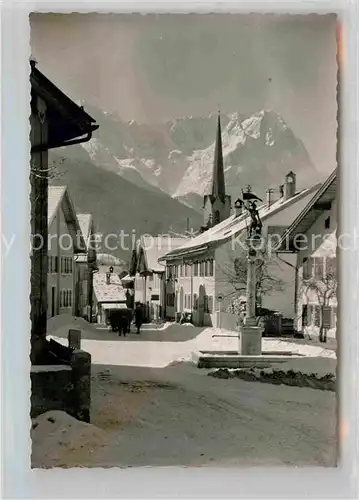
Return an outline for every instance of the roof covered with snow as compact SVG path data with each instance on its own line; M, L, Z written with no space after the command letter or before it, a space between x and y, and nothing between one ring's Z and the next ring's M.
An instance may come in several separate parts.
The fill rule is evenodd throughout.
M67 186L49 186L48 191L48 224L50 225L62 200L67 188L65 187Z
M335 169L317 191L303 210L293 222L284 234L281 241L282 249L286 248L289 242L289 249L293 248L293 240L296 234L305 234L316 220L324 211L329 209L333 200L337 197L337 169Z
M163 272L165 268L164 264L159 263L158 260L165 255L170 252L182 246L187 239L188 238L178 238L167 236L163 236L153 237L149 235L143 235L139 241L139 248L143 250L145 260L146 264L146 268L151 271L158 272Z
M187 241L181 246L169 252L163 261L193 253L198 253L202 250L204 250L212 243L224 242L246 230L250 223L248 214L245 212L241 215L237 216L234 214L229 217L218 224L199 235ZM292 197L286 200L281 198L271 204L269 208L267 204L264 204L258 208L259 215L262 223L274 215L292 205L312 193L314 194L319 188L320 184L317 185L299 192Z
M88 214L77 214L77 217L79 222L80 228L86 243L87 243L90 236L92 219L92 214L86 213Z
M74 250L77 253L86 251L86 246L82 231L76 214L75 209L66 186L48 186L48 227L50 227L55 217L57 212L61 206L66 223L70 234L73 240Z
M111 273L110 276L110 282L111 283L107 284L106 279L106 273L95 273L93 276L93 287L94 293L96 297L97 302L101 303L118 302L126 302L126 296L120 279L117 274Z

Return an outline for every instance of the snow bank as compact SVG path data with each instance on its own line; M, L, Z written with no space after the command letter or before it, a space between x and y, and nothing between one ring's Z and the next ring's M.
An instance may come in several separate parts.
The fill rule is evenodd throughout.
M96 451L110 443L107 433L93 425L78 421L66 413L61 411L50 411L41 415L33 420L31 432L32 446L32 468L63 467L87 467L93 465L93 460Z
M307 358L291 360L285 363L275 363L269 368L263 368L227 369L219 369L208 373L208 375L218 378L228 379L229 378L238 378L246 381L250 381L274 384L280 385L281 384L300 387L307 387L315 389L336 391L336 360L328 358L313 358Z
M95 326L86 321L85 319L65 314L61 314L49 319L47 323L47 333L52 337L56 337L58 341L60 339L64 337L67 341L69 329L75 329L80 330L94 336L98 335L98 332Z

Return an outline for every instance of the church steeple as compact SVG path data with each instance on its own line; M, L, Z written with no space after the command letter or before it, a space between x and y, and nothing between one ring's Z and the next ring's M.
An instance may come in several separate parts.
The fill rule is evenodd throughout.
M224 166L223 161L222 140L221 129L220 112L218 112L217 130L215 148L213 169L212 188L212 194L213 199L219 197L223 204L226 196L225 189Z
M223 158L222 141L221 127L220 112L218 115L216 137L214 157L212 183L210 192L204 196L204 223L203 230L217 224L230 216L231 204L231 197L226 194L225 187L224 164Z

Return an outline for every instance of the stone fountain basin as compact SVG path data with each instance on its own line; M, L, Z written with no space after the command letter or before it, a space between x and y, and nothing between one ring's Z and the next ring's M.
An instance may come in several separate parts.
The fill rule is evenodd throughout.
M297 353L293 353L289 351L267 351L259 355L242 355L236 351L213 351L201 350L192 353L192 360L196 363L198 368L248 368L252 367L263 368L268 368L275 363L283 363L295 359L302 359L303 355Z

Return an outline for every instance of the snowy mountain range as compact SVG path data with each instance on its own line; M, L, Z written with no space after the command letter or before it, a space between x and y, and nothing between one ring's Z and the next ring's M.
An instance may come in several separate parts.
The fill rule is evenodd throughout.
M62 149L49 155L59 166L60 175L58 182L68 184L78 212L92 212L96 222L98 230L105 234L122 230L129 234L135 231L138 235L146 233L155 235L172 231L183 234L186 229L197 230L203 222L202 208L203 196L210 188L212 174L217 123L217 113L204 117L182 117L166 123L146 125L133 122L124 123L116 115L85 105L85 109L95 118L100 127L90 142ZM233 200L241 194L241 190L250 184L257 195L263 196L268 187L276 188L283 183L285 175L291 170L296 171L298 187L304 188L318 181L318 175L302 142L297 138L279 115L272 110L263 110L248 117L242 116L237 112L221 115L223 152L225 168L226 188ZM128 258L128 250L120 248L112 253L124 260ZM65 157L65 163L60 162L60 157Z
M83 144L90 160L99 167L115 172L138 186L159 189L187 204L198 207L198 202L210 187L213 163L217 118L216 113L205 117L184 117L163 124L143 125L132 121L127 123L123 122L114 114L100 111L90 106L84 108L95 117L100 126L94 138L88 143ZM233 196L238 196L242 188L249 184L262 195L268 187L276 187L283 182L284 175L291 170L296 172L301 187L316 181L317 173L301 140L296 137L279 114L271 110L261 110L248 118L237 112L221 115L223 149L227 190Z

